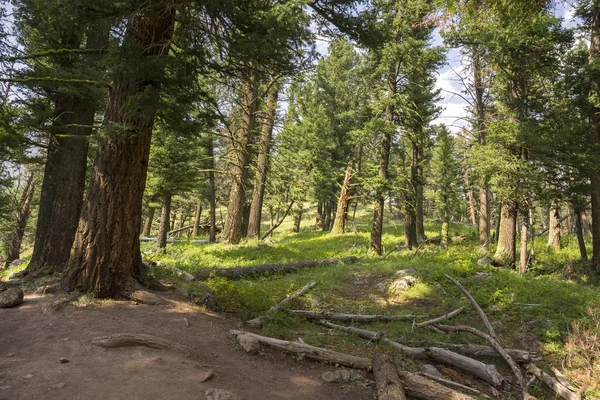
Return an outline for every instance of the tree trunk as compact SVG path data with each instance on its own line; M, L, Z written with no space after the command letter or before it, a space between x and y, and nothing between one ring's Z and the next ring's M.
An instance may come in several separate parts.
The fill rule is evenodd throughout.
M470 187L469 174L468 170L465 170L463 177L464 184L467 189L466 194L469 206L468 213L469 219L472 225L477 225L477 215L476 206L475 191Z
M201 235L200 234L200 226L201 216L203 209L202 205L200 201L198 201L195 214L193 231L192 232L192 236L196 237Z
M94 292L101 298L122 296L131 293L139 283L143 271L138 232L141 220L142 198L145 187L152 131L160 89L160 82L156 77L156 70L143 65L133 65L131 69L121 75L112 83L105 118L104 129L109 132L99 144L86 199L84 204L75 242L75 251L70 263L69 270L64 279L65 288ZM129 19L123 43L130 49L137 48L140 52L136 59L143 64L167 53L173 32L175 10L170 2L162 1L150 4ZM142 98L144 106L140 108Z
M419 138L416 143L416 175L414 183L415 186L416 209L417 236L418 240L426 240L426 237L424 227L424 196L423 187L424 183L423 164L424 152L422 138Z
M324 221L323 212L323 204L322 202L318 202L317 207L316 225L316 229L322 229L323 227L323 219Z
M30 206L35 190L35 185L33 171L28 178L24 188L14 216L14 229L9 238L7 249L7 257L5 261L5 267L10 266L11 262L20 258L21 246L27 223L30 213Z
M167 234L169 230L171 209L172 197L171 193L169 193L164 196L162 208L161 215L160 225L156 243L158 248L166 248L167 238Z
M248 174L248 170L250 159L250 150L253 140L255 126L256 114L259 102L258 89L259 84L255 73L253 71L247 78L243 101L242 110L243 114L241 124L233 141L233 158L230 172L232 180L226 222L221 237L222 242L236 244L243 238L244 210L244 206L246 202L246 189Z
M555 251L560 250L561 244L560 218L560 206L557 200L555 198L550 206L549 215L549 228L548 247Z
M213 243L216 242L216 195L215 178L214 169L215 165L214 160L214 149L213 138L211 134L207 147L208 164L209 174L209 192L210 210L209 225L210 223L209 232L209 243Z
M446 206L444 206L443 216L443 220L441 230L441 246L445 247L448 245L449 241L449 223L450 219L449 212Z
M583 262L588 260L587 251L584 238L584 234L582 224L582 215L580 209L574 207L574 211L576 218L576 232L580 253L580 258Z
M348 163L346 170L344 181L341 188L340 198L339 199L337 209L336 216L331 233L335 235L336 234L342 234L345 232L351 193L352 179L352 164Z
M378 186L377 189L370 243L370 248L378 255L382 255L382 241L385 195L387 189L389 177L389 161L394 119L394 110L395 108L394 101L397 91L397 78L395 70L388 72L388 104L386 105L385 118L387 125L381 141L380 154L379 177L381 181Z
M300 232L300 228L303 214L303 209L301 204L298 204L297 207L294 217L294 221L293 232L296 233Z
M506 198L502 201L500 220L500 226L498 236L498 243L494 259L498 264L508 266L513 266L516 259L516 232L517 210L517 204L511 198Z
M145 221L142 233L142 236L146 237L150 237L151 235L151 231L154 218L155 211L155 207L150 207L148 211L148 214Z
M328 231L330 230L331 220L331 206L329 202L324 203L324 213L323 228L322 226L323 231Z
M480 249L486 252L489 251L490 238L491 216L490 203L491 205L490 193L489 189L485 188L480 188L479 192L480 200L479 223Z
M278 96L280 88L278 83L274 82L269 94L267 102L265 120L262 127L260 152L258 156L256 181L251 204L248 228L248 238L259 238L262 218L262 210L266 181L267 183L268 165L268 161L270 153L273 129L276 115Z
M418 184L418 147L415 141L412 144L411 170L410 179L406 190L405 219L406 223L405 230L406 237L405 235L406 246L410 249L414 246L418 246L418 210L417 208L418 198L417 188Z
M520 240L521 245L520 250L519 273L523 274L528 271L529 252L528 254L529 224L529 209L522 209L521 216L521 227Z
M97 90L89 90L83 95L74 95L72 91L63 90L56 93L54 116L49 131L48 151L41 191L33 254L27 269L30 273L62 271L66 266L70 256L84 198L89 139L92 133L92 127L99 97L102 93ZM99 30L90 34L87 40L86 49L100 49L108 46L108 30L104 31ZM100 60L102 56L98 54L90 54L86 56L86 65L92 69Z
M417 240L417 232L416 215L416 211L414 207L414 196L412 199L408 198L405 200L404 215L405 242L405 246L410 249L418 245ZM407 196L412 196L412 194L408 194Z
M592 266L597 273L600 273L600 172L598 169L598 165L594 165L590 175L591 183L590 188L591 194L592 230ZM592 19L590 46L590 63L595 64L600 57L600 2L594 0L591 11ZM592 104L590 139L591 146L595 151L600 145L600 107L596 105ZM595 69L591 69L591 97L597 97L600 93L600 73Z

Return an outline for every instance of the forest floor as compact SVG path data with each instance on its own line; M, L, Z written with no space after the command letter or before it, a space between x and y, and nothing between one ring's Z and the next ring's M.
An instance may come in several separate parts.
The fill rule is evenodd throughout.
M0 399L204 399L204 393L210 388L225 389L244 399L370 399L371 390L360 384L345 386L328 384L321 379L321 375L334 367L306 361L297 361L280 353L267 351L258 356L245 353L228 334L229 329L240 328L233 321L206 312L175 293L158 293L168 298L165 305L135 305L130 301L106 301L84 298L53 312L43 312L44 306L57 299L57 295L43 295L27 294L23 304L14 308L0 310ZM119 333L138 333L149 334L191 347L193 351L190 356L174 350L143 347L100 348L91 344L91 339ZM213 377L203 383L211 370ZM61 363L60 358L65 358L69 362Z
M317 286L285 307L290 309L388 315L414 314L416 322L428 320L464 306L465 310L447 323L484 327L465 297L443 274L449 274L461 282L473 295L493 323L503 346L539 352L545 358L536 365L548 372L555 366L590 399L600 399L600 280L589 270L589 264L579 261L576 238L563 234L563 248L557 252L547 250L545 235L536 241L536 264L524 276L511 269L480 265L476 228L453 224L450 235L463 237L445 249L433 244L423 245L418 252L403 247L403 224L389 215L383 240L386 257L369 255L369 211L358 215L355 232L336 236L315 230L311 219L300 233L291 233L291 221L284 223L273 237L264 242L251 241L238 245L183 243L168 244L167 253L158 253L151 242L141 246L145 260L160 261L192 273L205 269L290 262L349 256L359 257L359 262L320 266L286 274L276 274L233 281L214 277L202 282L185 282L166 268L156 267L150 273L167 285L177 286L178 293L170 292L168 306L134 305L130 302L100 301L85 294L54 314L42 314L41 307L55 296L39 297L28 293L25 303L14 309L0 310L0 399L29 398L202 398L208 388L225 388L245 399L371 399L375 393L371 376L348 384L323 383L321 374L336 367L302 360L266 349L256 356L245 353L228 333L229 329L250 330L242 322L263 314L274 304L314 280ZM271 314L262 328L252 330L262 335L288 340L302 339L305 343L367 358L379 353L389 353L401 370L419 371L422 363L400 355L387 345L361 339L351 334L325 328L311 321L282 311ZM464 343L486 344L469 334L443 334L427 328L414 328L413 320L351 324L356 327L384 333L389 338L412 347ZM193 347L194 353L190 359L174 352L137 347L107 349L91 346L91 338L123 332L151 334ZM482 381L438 365L444 376L495 396ZM417 284L396 292L387 289L401 269L409 269ZM207 287L213 292L218 307L215 313L190 303L190 299L202 299ZM553 393L537 380L530 390L538 399L554 399ZM500 359L482 359L495 364L503 375L510 376L510 371ZM431 222L426 225L427 237L438 236L439 224ZM200 382L210 368L215 372L212 380ZM25 266L0 273L1 278ZM70 363L60 364L59 357L69 358ZM494 398L512 399L509 393Z

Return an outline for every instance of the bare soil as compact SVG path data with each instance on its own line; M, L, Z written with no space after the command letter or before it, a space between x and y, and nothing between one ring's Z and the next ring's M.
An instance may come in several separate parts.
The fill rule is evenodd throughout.
M26 294L24 303L14 308L0 310L0 399L205 399L205 391L210 388L225 389L244 399L372 399L372 389L363 381L347 385L325 383L320 376L335 367L296 359L292 356L268 350L258 355L246 354L228 334L229 329L244 329L237 322L209 313L189 303L176 293L161 294L167 300L165 305L137 305L130 301L93 301L86 304L68 304L57 311L44 313L41 307L61 297L56 295L44 295ZM161 350L138 346L117 348L104 348L91 345L91 339L119 333L145 333L192 347L193 353L190 357L175 350ZM205 382L201 382L212 369L213 377ZM61 363L60 358L66 358L68 362Z

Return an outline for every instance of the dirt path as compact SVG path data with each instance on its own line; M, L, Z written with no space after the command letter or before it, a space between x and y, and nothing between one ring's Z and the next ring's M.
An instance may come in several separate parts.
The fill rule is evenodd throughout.
M218 316L210 315L171 294L166 305L158 306L135 305L131 302L96 302L85 307L69 305L58 311L47 314L42 313L42 306L56 299L54 295L40 296L29 294L21 306L9 309L0 309L0 399L205 399L205 391L210 388L226 389L245 399L371 399L371 390L358 383L347 387L323 382L320 374L334 368L307 361L297 361L292 356L269 352L259 355L249 355L239 348L228 334L228 329L237 328L234 323ZM90 345L91 338L124 332L150 334L192 347L194 352L191 358L171 350L158 350L139 346L107 349ZM214 371L214 377L206 382L200 382L210 369ZM68 359L68 363L59 363L61 357ZM187 328L184 318L190 323Z

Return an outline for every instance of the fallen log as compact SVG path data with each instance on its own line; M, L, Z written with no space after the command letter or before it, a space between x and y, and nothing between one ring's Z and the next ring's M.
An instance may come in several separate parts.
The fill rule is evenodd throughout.
M405 389L407 395L413 398L425 400L475 400L474 398L468 395L447 387L428 378L412 373L400 370L399 375Z
M371 360L364 358L337 352L297 342L292 342L263 336L247 332L235 330L230 330L230 334L234 335L240 340L244 338L259 342L259 343L288 353L297 354L301 357L314 360L331 362L331 363L353 368L371 370Z
M383 321L411 320L417 316L412 314L391 316L381 315L367 315L353 314L330 312L320 312L301 310L287 310L288 313L305 317L311 319L320 319L340 321L366 322Z
M435 381L441 384L450 388L455 389L475 395L481 397L490 399L489 397L478 390L462 384L433 375L423 372L417 372L417 375L419 375Z
M494 330L485 313L481 308L476 301L468 291L462 284L448 274L444 274L444 276L456 285L470 302L472 306L478 313L481 319L488 330L489 335L470 327L463 327L466 328L471 328L466 330L479 336L487 340L490 344L505 360L511 369L516 379L518 385L520 389L524 389L526 385L524 377L518 365L506 351L501 344ZM437 327L444 330L438 323Z
M372 368L375 380L377 391L378 400L406 400L406 395L404 391L403 385L400 379L395 365L392 361L389 356L378 354L372 359Z
M442 316L426 321L418 323L414 323L416 324L414 326L418 327L422 327L440 322L451 318L457 315L464 310L464 307L460 307L460 308L453 311Z
M147 334L121 333L103 337L98 337L91 340L92 345L108 348L124 347L129 346L134 346L138 345L158 349L172 349L180 351L188 355L192 353L192 349L184 345L172 341Z
M275 305L270 308L265 315L263 315L247 321L244 323L252 327L257 328L261 327L266 319L267 319L268 315L277 311L286 304L293 299L301 296L306 293L310 289L315 287L317 283L316 281L312 281L296 292L294 294L286 296L285 298Z
M194 280L194 276L178 268L169 265L160 261L155 262L153 261L148 261L147 264L152 265L166 269L174 273L187 282Z
M322 265L336 264L342 262L348 263L358 261L358 257L350 256L349 257L307 261L278 264L266 264L254 266L212 269L201 270L195 273L195 277L200 280L206 280L212 276L223 277L234 280L278 272L288 272L300 269L309 268Z
M470 356L493 357L501 357L493 347L483 345L471 344L444 344L444 346L453 351L465 355ZM518 363L523 363L542 360L542 357L536 352L532 352L516 349L507 348L503 349Z
M538 379L545 384L551 389L558 395L564 399L569 400L581 400L581 394L577 392L571 390L566 386L562 384L551 376L540 369L532 363L531 363L526 366L527 371L533 375Z
M496 387L501 387L505 379L497 370L495 366L491 364L486 364L482 362L446 349L433 347L421 348L410 347L386 338L382 332L375 332L363 329L338 325L324 320L319 320L320 324L327 327L353 333L359 336L372 341L380 341L386 343L407 356L417 359L440 363L454 367L479 378Z

